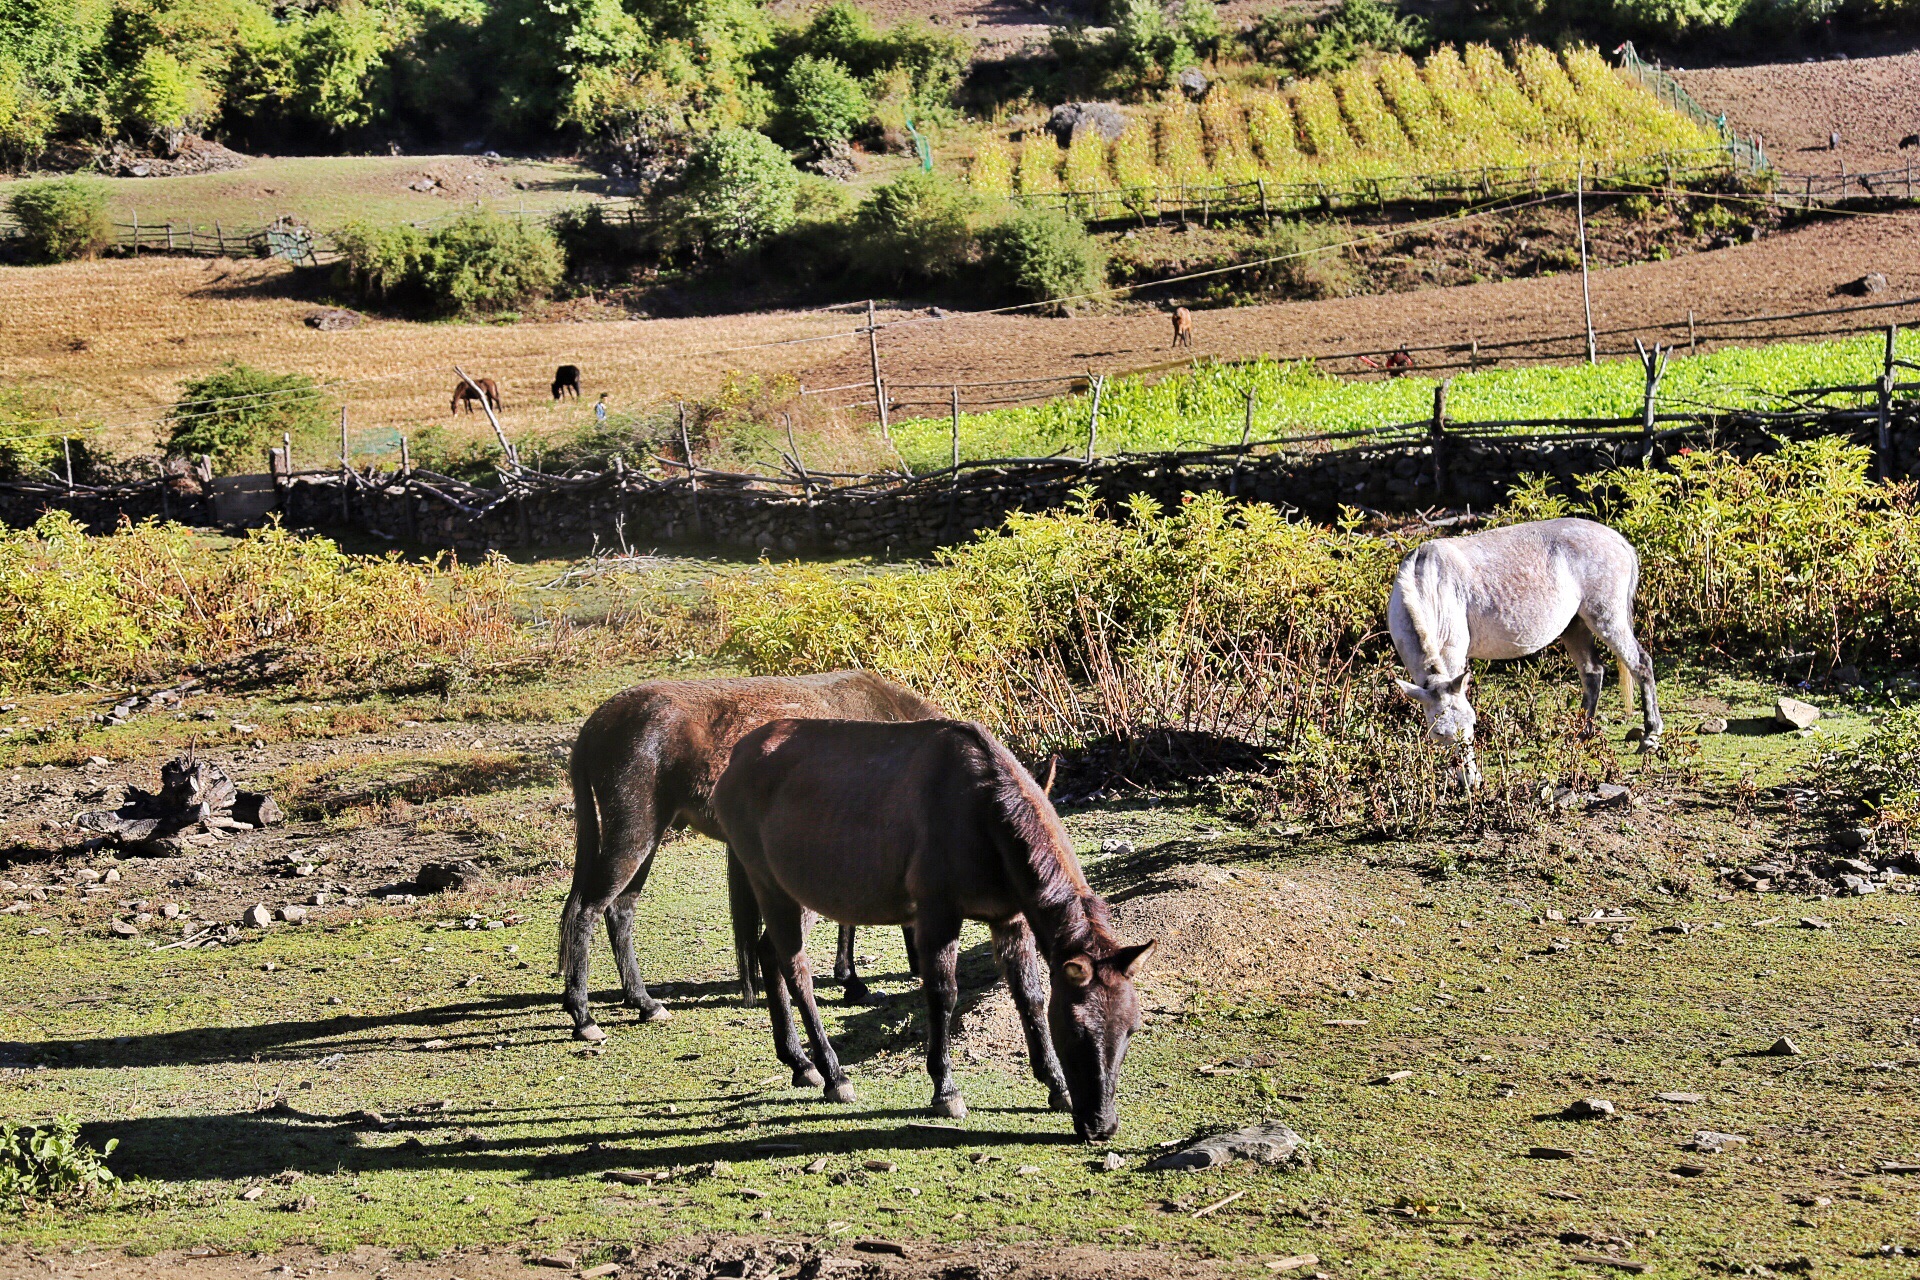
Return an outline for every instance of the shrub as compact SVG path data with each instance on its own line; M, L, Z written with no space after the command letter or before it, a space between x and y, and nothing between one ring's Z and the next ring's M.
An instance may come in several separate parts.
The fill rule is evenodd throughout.
M786 153L763 134L742 128L727 128L715 133L693 154L687 171L686 208L695 230L709 247L726 254L748 248L793 224L799 177Z
M25 169L43 154L52 136L58 115L53 105L15 58L0 55L0 166Z
M335 283L368 304L391 304L424 299L424 266L429 244L426 233L408 223L383 228L357 220L334 232L331 237L341 256L334 269Z
M432 233L420 270L424 285L441 309L471 315L513 310L548 295L564 276L565 261L553 233L541 225L482 212L468 213Z
M1331 14L1310 20L1290 10L1275 10L1256 20L1239 38L1257 60L1281 66L1299 75L1323 75L1344 69L1371 53L1413 52L1428 43L1428 25L1419 17L1399 15L1393 6L1380 0L1344 0Z
M1067 311L1072 302L1096 291L1104 284L1105 258L1100 248L1079 221L1051 210L1030 207L983 231L981 239L992 271L1003 290L1031 300L1054 302L1054 311Z
M973 203L970 191L944 176L915 169L874 191L858 209L854 222L861 238L861 265L893 284L928 283L952 278L966 260L973 243L968 219Z
M799 138L822 150L846 143L871 114L873 107L865 90L844 65L834 59L803 55L795 60L785 76L786 112Z
M10 1122L0 1123L0 1204L22 1209L31 1204L67 1205L111 1190L119 1181L103 1162L119 1144L111 1139L103 1150L97 1152L80 1140L78 1120L63 1115L40 1127Z
M170 54L160 48L149 48L123 79L115 96L122 124L139 135L171 144L183 130L203 124L212 104L212 96L205 84Z
M86 480L96 464L86 440L87 428L76 423L63 451L61 437L50 433L50 420L59 417L59 405L49 393L30 387L0 386L0 477L13 478L32 473L64 478L66 462L70 457L75 478Z
M210 455L220 467L229 468L243 460L251 466L259 466L265 450L287 433L305 439L327 432L336 409L306 374L274 374L232 361L214 373L182 383L181 396L168 413L172 423L166 451L175 456Z
M1909 837L1920 823L1920 706L1895 707L1877 715L1866 737L1855 745L1822 759L1820 772L1830 787L1869 806L1877 826Z
M41 262L60 262L95 256L109 244L112 233L104 187L76 179L66 178L25 183L14 191L8 201L9 211L18 225L20 238L31 257Z

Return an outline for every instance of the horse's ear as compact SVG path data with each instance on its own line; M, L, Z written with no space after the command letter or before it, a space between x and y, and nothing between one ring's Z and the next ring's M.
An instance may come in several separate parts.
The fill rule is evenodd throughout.
M1077 987L1088 987L1092 982L1094 970L1092 959L1084 955L1074 955L1062 963L1062 971L1070 983Z
M1401 694L1411 701L1423 704L1427 703L1431 700L1427 690L1420 686L1404 680L1395 679L1395 683Z
M1469 669L1463 669L1459 676L1454 680L1443 686L1442 692L1448 695L1457 695L1463 693L1469 677Z
M1146 962L1157 948L1157 938L1144 944L1118 949L1111 958L1111 963L1128 978L1135 978L1144 967Z

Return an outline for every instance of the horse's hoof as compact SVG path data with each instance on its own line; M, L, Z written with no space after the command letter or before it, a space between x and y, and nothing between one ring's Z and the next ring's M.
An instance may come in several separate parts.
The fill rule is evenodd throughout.
M869 987L863 982L856 980L848 980L843 987L842 998L844 1003L850 1005L864 1005L871 1002L872 994Z
M673 1013L665 1006L657 1002L649 1002L645 1004L633 1004L629 1006L638 1010L640 1015L639 1021L643 1023L650 1023L672 1021Z
M961 1094L957 1092L935 1096L929 1111L931 1115L954 1119L964 1119L968 1113Z
M1640 745L1640 753L1649 754L1659 751L1661 744L1660 735L1656 734L1644 738Z
M825 1097L827 1101L840 1104L850 1104L856 1101L855 1095L848 1081L841 1079L827 1086L825 1090Z
M1056 1087L1049 1087L1049 1109L1058 1112L1070 1112L1072 1108L1071 1100L1065 1089Z
M809 1066L802 1069L796 1069L793 1073L793 1087L801 1087L818 1088L823 1086L824 1080L820 1073L813 1067Z
M594 1043L606 1041L609 1037L597 1024L589 1023L582 1026L576 1027L573 1032L573 1039Z

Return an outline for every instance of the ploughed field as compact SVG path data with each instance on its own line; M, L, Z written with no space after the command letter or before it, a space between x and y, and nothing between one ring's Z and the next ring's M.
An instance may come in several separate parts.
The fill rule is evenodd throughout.
M1886 1275L1888 1249L1920 1247L1913 1178L1896 1171L1912 1162L1919 913L1895 892L1828 902L1734 889L1732 868L1826 854L1828 836L1791 783L1866 721L1837 691L1812 735L1770 731L1771 687L1661 667L1677 767L1643 776L1607 709L1630 793L1565 795L1521 827L1383 840L1340 830L1242 826L1183 793L1145 794L1066 809L1067 830L1127 939L1161 938L1121 1088L1122 1129L1111 1145L1082 1146L1028 1074L1019 1030L977 927L964 935L957 1073L972 1113L934 1128L921 1055L921 1007L894 930L864 931L858 947L883 1003L823 1006L859 1100L843 1107L787 1085L760 1009L737 1004L719 847L697 836L670 839L639 907L641 968L675 1017L644 1027L607 1001L615 980L602 937L594 941L604 1047L571 1040L552 966L573 836L562 754L580 720L605 694L655 672L619 667L426 697L329 702L261 686L200 691L114 726L92 723L112 694L21 698L0 791L7 799L0 924L0 1116L77 1116L126 1186L92 1208L0 1217L0 1272L228 1276L277 1268L401 1277L519 1275L526 1260L633 1275L1256 1275L1281 1258L1332 1276L1592 1275L1591 1267ZM191 737L243 787L272 790L289 822L150 859L86 850L70 819L154 775ZM1150 1173L1147 1161L1196 1137L1259 1123L1284 1123L1306 1140L1296 1164ZM257 905L310 904L305 923L236 928L223 946L159 949ZM482 869L469 889L429 895L410 883L423 862L465 859ZM1588 1097L1613 1104L1600 1120L1562 1115ZM1552 688L1576 684L1558 656L1541 663ZM830 972L832 932L820 929L814 964ZM1729 733L1694 737L1702 717L1727 718ZM1535 677L1511 663L1484 683ZM1784 1034L1799 1056L1764 1053Z

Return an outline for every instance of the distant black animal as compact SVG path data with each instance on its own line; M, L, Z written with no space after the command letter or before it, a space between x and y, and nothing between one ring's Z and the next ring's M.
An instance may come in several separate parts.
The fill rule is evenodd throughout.
M1906 149L1920 147L1920 133L1910 133L1902 138L1898 145L1900 149Z
M551 385L552 397L557 400L569 392L575 397L579 397L581 393L579 367L567 363L558 367Z

